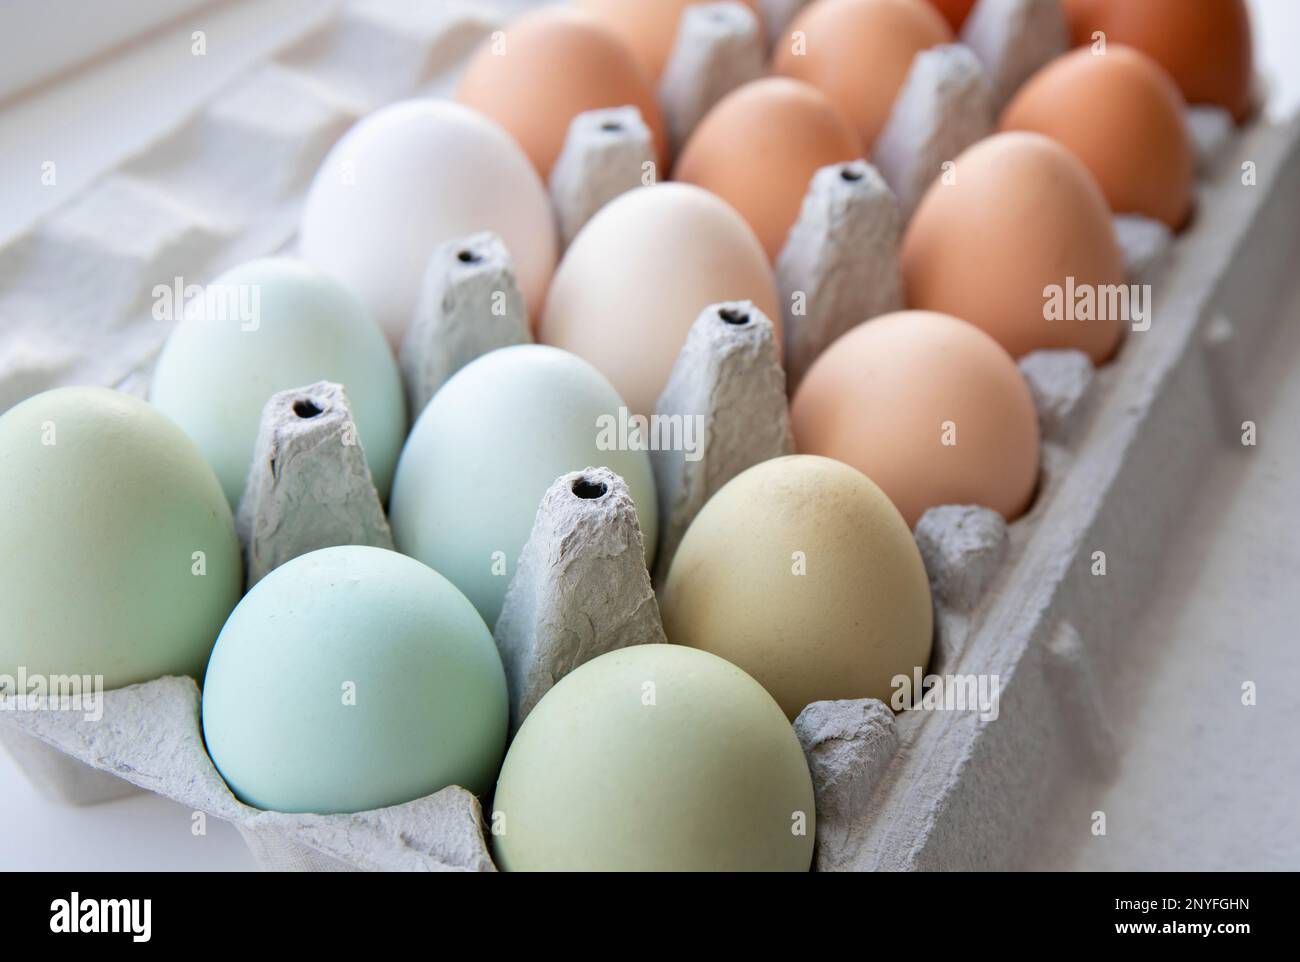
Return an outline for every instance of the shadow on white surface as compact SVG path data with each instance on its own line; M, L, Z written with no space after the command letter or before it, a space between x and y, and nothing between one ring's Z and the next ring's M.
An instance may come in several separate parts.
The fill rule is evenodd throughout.
M238 831L232 825L214 818L206 818L206 835L195 835L193 812L149 792L97 805L79 807L45 799L28 782L9 755L0 750L0 859L0 871L254 871L258 868Z

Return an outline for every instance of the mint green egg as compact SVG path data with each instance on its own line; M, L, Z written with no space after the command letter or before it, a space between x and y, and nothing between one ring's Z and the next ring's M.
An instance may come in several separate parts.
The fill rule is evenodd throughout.
M508 713L505 674L492 637L470 602L439 573L406 556L373 547L339 546L303 554L271 572L248 593L229 618L213 650L202 695L203 730L211 758L235 796L256 808L287 812L343 813L391 806L429 795L455 783L479 795L490 790L504 751Z
M354 295L320 270L304 262L287 258L266 258L239 265L208 284L204 298L185 296L187 315L175 325L157 362L149 399L186 431L215 469L232 508L237 507L247 479L264 406L273 394L324 380L344 385L373 479L381 498L386 500L407 425L404 396L397 366L384 334ZM177 298L163 287L155 293L171 303Z
M389 512L397 547L443 573L471 599L489 625L495 624L520 553L530 535L543 494L560 475L590 467L608 467L625 480L637 511L649 564L653 559L658 529L655 486L648 453L620 443L611 430L602 436L602 424L616 423L624 403L607 379L588 362L557 348L530 344L497 349L471 362L445 383L421 413L401 453Z
M97 387L67 387L36 395L0 415L0 675L102 675L107 690L173 673L200 678L222 623L239 598L242 585L241 556L230 508L213 472L189 437L153 407L131 396Z
M811 866L815 827L813 786L801 746L782 709L754 679L732 664L707 652L675 645L640 645L604 654L575 669L556 684L526 718L509 749L497 783L492 815L494 852L499 866L510 871L804 871Z

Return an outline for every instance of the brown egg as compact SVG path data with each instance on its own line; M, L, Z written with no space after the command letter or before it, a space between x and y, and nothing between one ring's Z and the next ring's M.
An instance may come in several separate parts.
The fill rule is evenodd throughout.
M1124 44L1141 50L1166 69L1189 103L1219 105L1229 110L1240 123L1249 116L1252 104L1253 58L1250 20L1245 0L1066 0L1065 6L1075 45L1092 45L1095 32L1105 33L1107 44Z
M1000 133L971 146L926 192L905 234L901 258L908 306L962 317L990 334L1015 357L1042 349L1078 349L1098 364L1110 358L1118 347L1126 319L1110 308L1075 309L1072 293L1064 293L1070 308L1063 318L1049 316L1049 293L1092 291L1094 298L1128 282L1111 215L1099 187L1082 163L1059 144L1037 133Z
M1080 159L1095 177L1113 212L1139 214L1162 221L1175 231L1185 226L1192 205L1194 178L1194 153L1184 115L1185 104L1177 87L1157 63L1137 50L1111 43L1101 55L1086 47L1053 61L1036 73L1021 89L1002 115L1001 129L1031 131L1051 137Z
M960 31L975 4L975 0L929 0L943 15L955 33Z
M945 314L907 310L861 323L833 343L817 360L800 385L791 408L797 451L839 459L863 472L888 495L910 526L914 526L927 509L942 505L978 505L991 508L1013 521L1029 507L1038 479L1039 431L1033 400L1014 360L996 341L972 325Z
M869 151L889 118L896 99L906 79L915 55L922 50L953 41L952 31L937 10L924 0L818 0L801 12L778 41L774 59L774 72L813 83L835 102L858 131L865 149Z
M601 21L624 40L652 80L657 82L668 62L676 39L681 16L686 7L712 0L574 0L576 5ZM762 14L757 0L740 0L753 11L762 27Z
M500 124L520 145L545 180L563 146L571 120L581 112L605 107L636 106L654 136L659 163L666 163L666 143L658 101L650 83L621 39L593 18L567 7L545 8L513 21L504 32L501 48L496 40L488 39L473 56L459 84L456 99Z
M798 215L812 176L821 167L862 157L859 137L832 102L814 86L790 78L771 77L743 85L720 101L696 128L677 162L673 178L701 186L729 202L750 224L770 259L775 262Z

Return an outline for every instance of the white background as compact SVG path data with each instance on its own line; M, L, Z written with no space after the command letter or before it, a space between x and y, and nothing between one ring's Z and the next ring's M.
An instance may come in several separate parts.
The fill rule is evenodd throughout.
M151 135L274 47L327 14L336 1L278 0L233 0L192 14L209 33L209 52L202 72L176 70L175 49L186 50L192 25L188 17L122 54L0 105L0 185L30 181L15 172L39 168L39 157L77 157L67 178L60 166L60 191L69 194L146 142ZM37 794L6 754L0 753L0 869L157 869L240 870L255 867L237 832L230 825L209 818L205 837L192 835L190 811L147 793L97 806L74 808L52 803ZM1251 0L1261 67L1270 81L1270 116L1281 117L1300 107L1300 0ZM1076 862L1056 862L1047 867L1155 867L1162 858L1181 866L1230 867L1196 857L1194 823L1173 818L1188 837L1151 838L1149 832L1084 855ZM1176 786L1177 766L1170 764L1160 738L1137 742L1127 776L1136 790L1124 796L1148 810L1163 781L1177 795L1207 791L1211 786ZM1253 498L1293 498L1300 453L1294 444L1252 473ZM0 208L0 244L61 198L39 192L5 193ZM24 18L55 16L65 0L15 3L0 11L0 35L10 39L34 35ZM1226 751L1220 780L1231 786L1236 767L1246 779L1269 762L1266 748ZM1218 597L1231 593L1232 567L1214 573L1205 616L1213 619ZM1275 867L1298 867L1294 838L1279 848L1264 837L1259 852L1283 857ZM1262 510L1236 517L1228 538L1262 520ZM1189 584L1210 576L1200 570L1183 570L1176 574ZM1190 659L1216 657L1202 647L1185 652ZM1300 409L1300 392L1290 390L1282 400ZM0 72L0 86L13 84L11 63L9 73ZM1262 866L1245 851L1243 868ZM1217 817L1231 821L1238 815L1222 809ZM1294 747L1294 729L1280 733ZM180 0L160 0L164 5L189 6ZM1277 637L1259 643L1276 646L1286 641ZM129 101L131 111L108 108ZM1152 766L1153 771L1132 770L1138 763ZM1294 796L1277 800L1294 808ZM1194 697L1185 687L1181 699Z

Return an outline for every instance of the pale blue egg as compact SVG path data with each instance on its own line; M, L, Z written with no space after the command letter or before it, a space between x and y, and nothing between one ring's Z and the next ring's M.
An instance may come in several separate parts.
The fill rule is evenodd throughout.
M550 485L563 474L591 467L608 467L626 481L636 507L649 562L653 560L658 527L655 487L648 453L619 431L606 429L619 423L624 403L607 379L587 362L565 351L541 345L521 345L492 351L463 368L442 387L420 415L401 454L394 482L390 518L398 548L443 573L470 598L489 625L495 624L520 553L531 532L540 501Z
M380 497L386 500L407 424L404 395L397 366L384 335L355 296L317 268L299 260L268 258L241 264L183 299L188 315L175 326L159 358L150 389L150 400L188 433L216 471L231 506L237 508L248 474L263 409L272 394L324 380L342 384L346 390L362 446Z
M508 713L505 674L492 636L470 602L443 576L410 557L373 547L339 546L305 554L274 570L250 591L232 613L217 641L207 670L202 707L204 735L212 760L236 796L253 807L284 812L351 813L403 803L457 784L479 795L491 787L504 753Z

